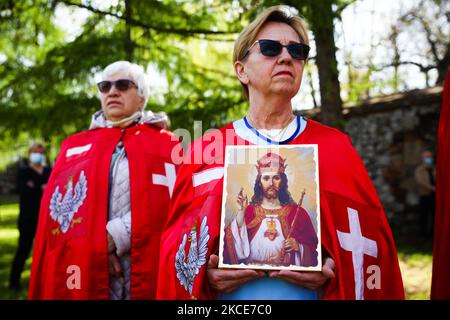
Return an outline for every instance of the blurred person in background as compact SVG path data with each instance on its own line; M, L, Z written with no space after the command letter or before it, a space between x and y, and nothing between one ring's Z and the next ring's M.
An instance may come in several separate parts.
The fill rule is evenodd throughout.
M51 173L51 169L46 165L45 154L45 148L43 144L39 143L32 143L29 149L28 158L26 166L19 168L17 179L17 188L19 195L19 210L18 224L19 234L18 247L12 265L9 282L9 288L14 291L19 291L22 289L21 276L26 261L29 256L33 243L37 227L40 208L40 204L44 189Z
M422 151L421 162L415 169L415 179L417 184L419 196L420 197L419 204L420 216L419 220L421 236L425 239L429 239L432 237L434 224L435 200L435 193L436 169L434 164L433 153L429 150Z

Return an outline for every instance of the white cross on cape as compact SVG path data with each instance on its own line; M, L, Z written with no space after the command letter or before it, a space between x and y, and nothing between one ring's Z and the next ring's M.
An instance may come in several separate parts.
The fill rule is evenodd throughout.
M175 165L170 163L166 163L164 164L165 168L165 174L167 175L156 174L152 174L152 180L155 185L160 185L168 187L170 196L171 198L173 191L176 178L176 174Z
M376 241L367 238L362 235L357 209L347 208L349 221L350 233L345 233L337 230L338 239L341 246L344 250L352 252L352 261L354 270L355 286L355 294L356 300L364 300L364 274L363 270L364 254L377 258L377 245Z

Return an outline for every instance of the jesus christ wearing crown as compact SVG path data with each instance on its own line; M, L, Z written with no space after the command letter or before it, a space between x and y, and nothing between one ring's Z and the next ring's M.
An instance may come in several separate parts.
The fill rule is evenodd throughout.
M317 250L318 238L309 216L305 209L294 202L288 190L288 180L285 172L286 160L274 152L269 152L259 159L256 166L258 173L254 187L254 194L249 205L248 200L242 188L237 197L238 211L235 217L225 230L224 253L224 264L238 264L242 263L256 265L287 266L291 265L308 267L317 265Z

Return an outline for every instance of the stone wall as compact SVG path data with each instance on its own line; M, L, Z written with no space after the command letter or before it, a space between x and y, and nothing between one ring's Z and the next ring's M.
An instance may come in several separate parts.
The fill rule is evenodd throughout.
M415 168L420 162L421 153L425 148L436 152L437 129L438 127L442 88L437 87L429 89L419 90L372 99L360 105L346 106L344 110L345 126L344 131L350 136L355 147L364 163L377 191L393 230L396 236L416 236L419 228L418 221L418 204L419 200L414 175ZM304 112L307 117L319 118L318 110Z

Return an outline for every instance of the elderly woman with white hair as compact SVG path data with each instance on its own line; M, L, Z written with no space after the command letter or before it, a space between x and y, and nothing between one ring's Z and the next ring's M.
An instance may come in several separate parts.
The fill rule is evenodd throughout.
M102 109L94 113L89 130L71 136L64 141L43 198L34 252L29 292L29 299L153 299L155 295L161 231L165 223L172 189L177 169L171 159L172 148L178 143L176 137L167 130L167 117L144 110L149 96L149 80L142 67L126 61L118 61L106 67L102 74L102 80L97 84L100 94Z

